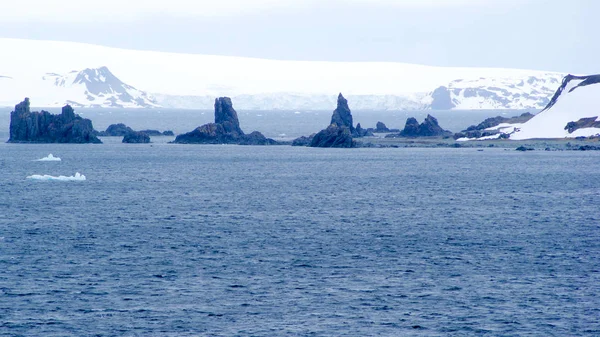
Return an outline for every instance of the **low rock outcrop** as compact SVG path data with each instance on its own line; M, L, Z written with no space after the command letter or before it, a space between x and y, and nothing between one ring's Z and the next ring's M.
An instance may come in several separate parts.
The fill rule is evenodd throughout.
M358 123L356 127L353 135L358 138L367 137L373 137L374 135L372 130L370 129L363 129L360 123Z
M349 128L342 126L341 127L335 124L331 124L328 128L322 130L314 136L309 146L311 147L332 148L349 148L356 147L356 143L353 139Z
M174 135L173 131L169 130L168 130L161 132L158 130L149 129L147 130L142 130L138 131L146 134L150 136L174 136Z
M74 113L73 108L69 105L63 106L61 114L54 115L46 111L36 112L31 112L29 98L25 98L25 100L15 106L15 110L11 112L10 131L10 137L8 142L15 143L20 143L24 142L31 143L103 143L96 137L91 120L83 118Z
M279 144L274 140L266 137L259 132L255 131L247 135L240 128L238 116L229 97L220 97L215 100L215 122L203 125L188 133L179 135L175 138L174 143L187 144L228 144L251 145L274 145Z
M485 119L484 121L477 125L471 125L466 129L454 135L454 139L465 138L479 138L491 136L495 135L503 131L499 129L489 130L485 130L499 126L501 124L521 124L526 122L535 116L527 111L519 116L514 116L509 118L500 116Z
M143 132L138 132L134 131L128 133L124 135L122 142L123 143L150 143L150 136L147 134Z
M119 124L113 124L109 125L105 131L98 132L98 136L105 137L122 137L128 134L129 133L136 132L131 128L122 123L117 123Z
M302 136L293 140L292 142L292 146L309 146L311 143L313 139L316 134L313 134L309 136Z
M452 135L452 132L445 130L439 126L439 124L436 118L428 114L423 123L419 124L415 118L411 117L407 119L404 129L398 134L392 134L385 136L389 138L404 137L448 137Z
M598 120L598 117L591 117L587 118L582 118L575 122L576 121L568 122L564 129L568 131L569 135L570 134L579 129L586 128L600 128L600 120Z

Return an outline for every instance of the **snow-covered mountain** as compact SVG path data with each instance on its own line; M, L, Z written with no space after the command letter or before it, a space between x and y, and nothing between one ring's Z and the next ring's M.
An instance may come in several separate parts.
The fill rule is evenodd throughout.
M510 139L518 140L540 138L567 138L586 137L600 135L600 75L580 76L567 75L545 109L527 122L521 125L510 135Z
M95 69L87 68L80 71L74 70L64 74L46 73L36 78L26 77L22 78L16 77L8 77L0 78L0 90L11 94L6 96L0 94L0 102L11 105L17 97L34 97L38 106L50 107L61 106L68 104L77 107L141 108L146 108L158 106L150 95L123 82L113 74L108 68L103 66Z
M157 107L211 109L216 96L231 96L239 109L330 109L334 104L338 93L343 92L349 99L353 109L393 110L446 109L527 109L538 108L546 104L564 74L526 70L483 68L450 68L386 62L342 62L284 61L222 56L170 53L120 49L70 42L6 39L0 38L0 50L19 51L0 54L0 105L11 106L28 96L39 106L58 106L68 102L77 106L118 107Z
M546 73L537 75L509 77L481 78L470 80L457 79L444 86L439 87L425 97L423 102L425 109L447 110L454 109L468 110L473 109L541 109L546 106L559 85L563 75L555 73Z
M133 87L123 82L114 75L111 72L107 67L103 66L102 67L93 69L89 68L79 71L71 71L65 75L61 75L54 73L48 73L43 76L42 80L51 82L54 86L67 89L73 96L68 97L65 101L70 104L77 106L100 107L142 107L146 108L158 106L153 98L148 94ZM85 97L80 97L82 93Z

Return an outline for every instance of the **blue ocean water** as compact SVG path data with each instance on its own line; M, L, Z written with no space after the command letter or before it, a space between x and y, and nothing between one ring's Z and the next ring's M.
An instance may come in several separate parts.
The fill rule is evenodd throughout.
M110 139L103 145L57 145L0 144L0 336L461 336L600 336L600 211L600 152L519 152L500 149L439 149L435 148L365 149L315 149L284 146L268 147L171 145L159 140L155 144L127 145ZM46 182L24 179L31 174L72 175L78 171L88 178L82 182ZM62 162L33 162L51 153L62 158Z

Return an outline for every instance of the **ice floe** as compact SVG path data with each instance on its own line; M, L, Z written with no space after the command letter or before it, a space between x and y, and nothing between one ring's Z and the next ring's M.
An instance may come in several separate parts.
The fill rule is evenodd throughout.
M51 181L85 181L86 179L85 175L83 175L78 172L76 172L74 176L64 176L38 175L34 175L28 176L25 178L34 180Z
M35 161L46 161L57 162L61 161L61 158L57 157L54 157L53 154L49 154L48 156L37 160Z

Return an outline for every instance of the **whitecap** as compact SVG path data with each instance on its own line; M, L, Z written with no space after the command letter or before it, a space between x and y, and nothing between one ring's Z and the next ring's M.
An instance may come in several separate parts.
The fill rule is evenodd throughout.
M55 162L61 161L61 158L57 157L54 157L53 154L49 154L48 156L37 160L35 161L57 161Z
M74 176L63 176L39 175L35 175L27 176L26 178L28 179L46 181L85 181L86 179L85 175L83 175L78 172L76 172Z

